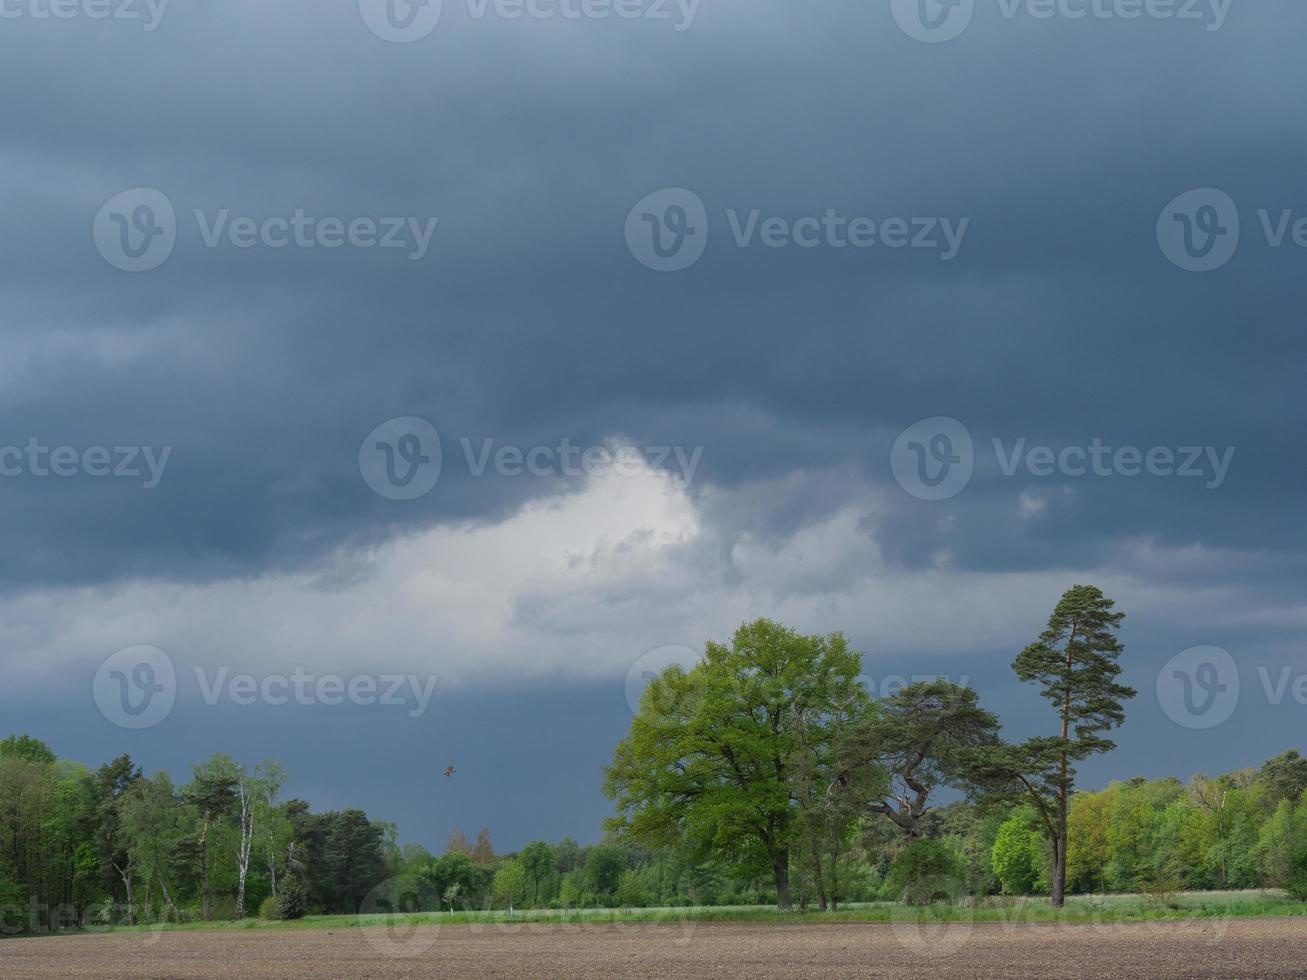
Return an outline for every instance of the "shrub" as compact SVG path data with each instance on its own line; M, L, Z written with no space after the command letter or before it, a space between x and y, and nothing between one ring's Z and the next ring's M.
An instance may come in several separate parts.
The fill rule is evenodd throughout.
M1163 869L1146 882L1141 883L1140 891L1150 903L1156 907L1166 909L1179 909L1176 899L1177 894L1183 890L1183 882L1178 874L1168 869Z
M883 891L887 899L899 900L911 905L927 905L938 901L955 902L965 894L965 868L957 854L938 840L918 839L907 846L897 857L886 878Z
M263 900L260 906L259 913L259 918L270 921L280 919L281 916L278 897L270 896Z
M1290 860L1288 872L1285 883L1286 890L1291 898L1298 901L1307 901L1307 846L1300 846Z
M1042 840L1030 827L1028 822L1031 815L1020 809L999 827L991 852L992 869L1002 885L1003 893L1009 895L1028 895L1034 892L1042 860Z
M288 878L282 886L277 898L278 918L285 920L294 920L303 918L306 913L306 898L303 886L298 879Z
M632 869L625 869L619 879L617 895L622 907L631 908L643 906L646 900L643 888L637 872Z

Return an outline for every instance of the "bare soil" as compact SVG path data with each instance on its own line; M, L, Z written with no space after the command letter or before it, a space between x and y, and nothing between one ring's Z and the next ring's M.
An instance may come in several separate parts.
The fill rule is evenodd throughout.
M680 924L483 926L250 930L98 934L0 941L0 976L7 978L185 978L310 977L315 978L520 977L543 978L651 977L768 978L822 977L1003 978L1143 977L1230 978L1302 977L1307 974L1307 918L1265 918L1073 926L1044 924L734 924L685 922Z

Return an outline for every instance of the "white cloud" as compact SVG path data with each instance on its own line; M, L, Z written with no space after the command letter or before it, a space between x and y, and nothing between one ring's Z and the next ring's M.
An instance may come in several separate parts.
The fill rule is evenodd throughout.
M888 565L864 519L877 506L878 490L859 488L847 502L776 540L763 540L745 531L729 534L703 520L704 511L729 512L734 495L753 500L768 491L756 485L729 491L709 487L695 500L667 474L646 470L636 476L593 479L577 492L533 502L499 524L433 527L366 550L339 550L325 569L200 584L140 581L116 587L32 591L0 605L10 672L33 677L73 669L81 676L118 649L145 643L165 649L188 675L190 666L269 672L309 671L436 673L444 690L471 683L522 684L547 676L620 679L641 653L670 643L700 647L706 638L726 638L738 623L765 614L814 633L842 629L870 655L921 656L1015 650L1036 634L1062 590L1078 581L1094 580L1146 621L1234 622L1233 616L1266 617L1232 589L1193 591L1166 585L1164 572L1195 560L1191 550L1168 555L1146 541L1115 557L1112 568L1050 572L962 572L943 565L913 573ZM1149 585L1125 570L1136 564L1149 568Z

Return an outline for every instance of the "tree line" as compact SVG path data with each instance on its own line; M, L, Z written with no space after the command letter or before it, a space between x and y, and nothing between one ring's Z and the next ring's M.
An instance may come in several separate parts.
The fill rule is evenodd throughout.
M1051 707L1050 733L1011 744L1002 738L998 717L982 707L975 691L943 680L916 683L878 702L860 685L861 659L840 633L806 636L766 618L740 627L729 645L709 642L702 662L688 671L673 666L652 681L605 777L605 790L618 807L609 832L658 848L688 848L694 859L718 861L738 875L769 877L772 898L782 910L793 905L795 877L820 908L833 908L876 878L880 897L928 902L967 889L971 894L1044 892L1060 907L1068 889L1284 885L1307 896L1307 805L1300 800L1307 764L1294 753L1271 762L1264 778L1241 772L1216 779L1132 781L1095 794L1076 792L1076 764L1115 747L1108 734L1125 721L1125 705L1136 692L1119 682L1122 614L1096 586L1077 586L1064 593L1037 639L1017 653L1012 665L1018 679L1034 686ZM946 808L938 805L942 790L962 798ZM1287 791L1272 773L1293 772Z
M1119 683L1121 612L1093 586L1077 586L1063 595L1039 637L1015 656L1013 670L1050 704L1049 734L1010 744L975 691L940 679L913 684L877 702L860 683L861 659L840 633L810 637L766 619L743 625L728 644L707 643L704 660L687 672L674 666L652 680L603 780L617 808L601 844L532 841L515 853L497 855L487 828L472 839L455 829L439 857L418 844L399 845L397 828L354 809L315 814L304 801L281 799L288 774L273 760L249 768L219 753L192 768L189 780L177 786L165 771L147 775L125 755L95 770L57 757L43 742L21 735L0 740L0 934L106 924L406 911L773 904L834 910L843 902L1043 893L1060 905L1067 893L1280 887L1307 901L1307 760L1291 749L1256 769L1188 779L1128 779L1094 792L1076 786L1076 764L1114 746L1106 734L1121 724L1132 690Z
M1164 896L1186 890L1296 887L1295 898L1307 898L1307 759L1291 749L1257 767L1213 776L1123 780L1096 791L1078 790L1071 796L1068 815L1067 894L1114 892ZM812 848L812 825L800 817L789 869L793 906L835 909L842 902L897 901L925 881L924 899L967 896L1051 894L1054 861L1040 816L1021 799L960 799L944 804L928 803L911 822L911 833L885 811L874 808L856 818L844 835L822 838L831 825L816 823L818 848ZM764 862L740 863L736 857L689 836L661 846L644 845L625 832L587 849L567 839L555 846L538 840L482 871L483 888L473 895L474 908L552 908L720 906L776 904L773 869ZM448 857L420 859L409 869L439 883L455 880L429 868L428 861L454 869L467 864ZM902 820L913 808L914 790L907 801L888 800Z
M314 814L304 801L279 799L288 775L277 762L264 762L250 769L219 753L192 768L191 780L179 786L163 771L147 776L126 754L94 770L56 756L45 743L24 735L0 740L0 931L11 934L83 926L91 922L132 924L165 921L240 919L255 913L298 916L309 910L353 914L369 891L387 875L387 851L394 846L395 828L353 810Z
M631 841L581 845L569 838L554 844L534 840L515 854L497 855L487 827L472 838L455 828L438 857L419 844L399 845L397 826L352 809L315 814L303 800L281 798L288 773L274 760L247 767L220 753L192 767L189 780L179 785L164 770L148 775L125 754L95 770L57 756L43 741L17 734L0 741L0 936L96 926L297 917L307 914L353 915L396 910L433 912L536 907L612 907L694 894L712 900L753 901L749 886L723 882L719 870L692 869L683 880L680 855L656 855Z

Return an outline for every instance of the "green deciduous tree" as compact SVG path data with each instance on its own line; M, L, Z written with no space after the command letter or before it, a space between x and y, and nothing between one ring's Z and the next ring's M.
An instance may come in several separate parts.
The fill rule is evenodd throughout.
M592 895L603 896L615 894L620 879L620 875L626 864L623 852L620 848L609 845L598 845L587 850L584 868L584 882Z
M121 831L124 843L138 872L145 879L146 895L157 884L166 912L179 919L180 913L174 897L179 873L178 867L185 840L191 830L182 804L167 773L161 772L151 777L137 780L126 793L121 808Z
M54 753L45 742L26 735L12 735L0 741L0 758L15 758L39 765L51 765L57 760Z
M1028 895L1033 892L1041 876L1046 853L1041 836L1033 827L1037 818L1031 807L1020 807L999 827L991 852L992 867L1006 895Z
M1117 789L1112 787L1099 792L1080 792L1073 797L1068 817L1068 854L1067 875L1070 888L1080 891L1096 891L1104 889L1109 858L1108 836Z
M538 905L548 902L553 896L556 879L554 847L543 841L532 841L524 846L518 857L527 873L530 884L530 893L532 901Z
M642 906L646 899L645 891L638 871L628 868L621 873L616 894L619 901L624 908L633 908Z
M619 816L609 825L655 847L688 840L703 854L712 854L744 873L771 873L780 908L790 906L790 855L795 830L796 760L800 747L799 728L806 716L810 727L841 705L860 696L860 655L849 651L843 635L804 636L775 622L761 620L740 627L729 646L709 642L705 660L687 673L674 666L649 683L628 737L619 744L605 778L605 791L617 802Z
M510 859L501 864L495 873L493 883L493 892L496 900L512 913L516 904L526 895L530 886L528 874L524 866L518 860Z
M1283 801L1296 802L1307 788L1307 760L1296 750L1291 749L1264 762L1257 777L1265 788L1264 802L1268 809L1274 809Z
M135 891L137 869L121 826L121 814L126 795L142 774L126 754L102 766L94 775L99 811L99 822L96 842L101 871L101 883L112 896L121 885L126 922L134 925L136 920Z

